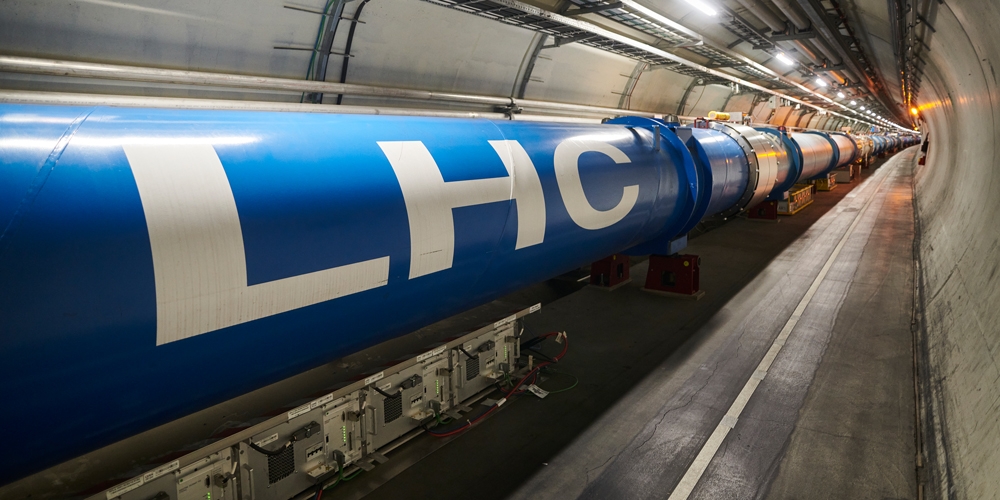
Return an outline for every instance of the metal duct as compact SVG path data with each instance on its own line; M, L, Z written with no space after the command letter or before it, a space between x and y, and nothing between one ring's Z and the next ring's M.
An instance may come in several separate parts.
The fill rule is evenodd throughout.
M0 72L7 72L144 82L193 85L257 91L302 92L371 96L407 100L452 102L483 106L520 108L594 115L617 116L623 113L621 109L500 97L363 85L205 72L174 70L121 65L52 60L12 56L0 56ZM630 115L651 117L655 114L629 110Z
M752 13L768 26L771 31L776 32L784 32L788 28L785 22L776 15L770 9L764 2L760 2L756 0L737 0L740 4ZM779 42L779 45L787 48L792 47L797 51L801 53L815 65L821 66L825 63L817 56L816 51L813 47L801 40L795 40L788 42Z

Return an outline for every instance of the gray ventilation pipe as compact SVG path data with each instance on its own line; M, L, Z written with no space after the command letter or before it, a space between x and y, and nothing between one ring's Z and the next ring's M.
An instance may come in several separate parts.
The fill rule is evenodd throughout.
M737 0L741 5L752 13L768 26L773 32L784 32L787 28L786 23L775 14L766 3L755 0ZM815 65L821 66L825 63L818 56L814 48L800 40L795 40L790 43L786 42L779 42L779 45L784 48L792 47L806 57Z
M815 65L822 66L823 62L816 53L811 46L797 39L794 44L790 44L793 49L803 54ZM787 47L787 45L782 45L783 47Z
M793 23L798 30L807 30L810 26L810 22L806 16L800 13L786 0L772 0L773 4Z
M786 29L785 23L777 15L773 13L767 5L756 0L737 0L740 4L751 12L768 26L772 31L781 32Z
M771 0L774 4L792 23L799 31L808 30L811 24L808 18L797 10L788 0ZM834 65L841 64L842 61L838 54L821 38L817 38L813 40L814 45L819 49L830 63Z
M794 24L797 29L802 30L809 29L812 24L810 20L794 3L789 0L772 0L775 6ZM826 37L822 30L816 30L818 36L812 42L832 65L838 65L843 63L843 59L831 44L837 44L836 40L831 40ZM841 72L831 72L831 76L837 79L839 83L845 83L849 77L859 80L849 71L843 71Z
M772 31L781 32L786 31L786 25L770 8L766 3L755 0L737 0L740 4L752 13L768 26ZM794 9L788 0L773 0L775 5L790 19L797 29L802 30L809 29L811 24L808 18ZM803 40L793 40L790 45L810 60L814 65L823 66L825 62L819 58L813 45ZM815 46L832 65L842 64L842 60L836 52L821 38L815 38L814 42ZM845 74L838 72L831 72L831 76L837 79L838 83L845 83L848 79ZM780 47L788 48L788 42L779 42Z

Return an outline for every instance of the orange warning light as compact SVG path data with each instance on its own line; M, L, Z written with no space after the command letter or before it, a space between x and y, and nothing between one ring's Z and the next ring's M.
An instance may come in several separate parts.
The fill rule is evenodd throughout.
M911 114L915 116L919 113L917 108L915 107L911 107L910 110Z

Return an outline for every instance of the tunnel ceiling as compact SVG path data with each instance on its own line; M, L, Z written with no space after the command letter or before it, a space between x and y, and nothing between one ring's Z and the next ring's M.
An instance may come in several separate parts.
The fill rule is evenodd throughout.
M858 61L839 63L795 49L791 43L820 43L821 29L813 25L801 32L774 5L762 7L786 26L785 33L774 32L761 11L746 8L748 0L701 0L717 13L712 17L685 0L534 0L357 0L341 4L336 0L277 3L262 0L207 2L188 0L155 1L75 0L55 9L49 1L26 1L0 4L0 44L3 54L302 79L320 79L314 50L322 39L321 12L340 13L324 80L430 90L526 98L673 114L694 114L725 108L749 112L768 96L763 89L779 92L804 106L815 105L853 117L850 100L866 103L888 119L893 112L902 124L904 101L892 46L892 25L886 5L873 0L860 0L842 5L831 0L789 0L798 18L807 15L809 7L823 14L842 46L855 50L868 76L855 76L849 71ZM18 90L40 90L183 97L216 97L219 91L176 87L1 73L3 88ZM252 95L230 92L225 97L294 101L308 98L297 94ZM346 96L339 100L345 104L383 105L379 99ZM780 61L779 52L796 61L791 67ZM761 94L758 99L740 99L744 94Z
M920 89L929 55L931 38L935 32L934 26L939 6L943 2L936 0L918 0L911 2L900 0L844 0L842 9L867 51L872 57L893 101L903 115L919 101ZM910 121L912 117L907 116L905 120Z

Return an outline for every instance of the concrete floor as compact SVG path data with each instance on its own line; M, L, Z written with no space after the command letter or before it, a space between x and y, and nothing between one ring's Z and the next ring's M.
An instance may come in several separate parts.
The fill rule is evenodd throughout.
M612 292L587 288L550 302L527 322L532 331L567 330L572 347L558 369L580 378L578 388L543 399L523 397L462 436L443 441L423 435L389 456L391 461L336 489L329 498L435 498L474 494L479 498L666 498L676 489L696 498L916 498L913 363L911 324L913 309L913 218L911 192L914 151L895 156L878 169L865 171L866 181L819 193L816 202L802 213L773 223L737 220L693 240L688 252L702 256L702 287L708 294L699 302L675 300L640 292L646 262L632 266L633 284ZM569 384L572 379L557 374L540 385L554 390ZM759 366L767 351L777 352L768 368ZM750 397L737 398L750 385L756 388Z

